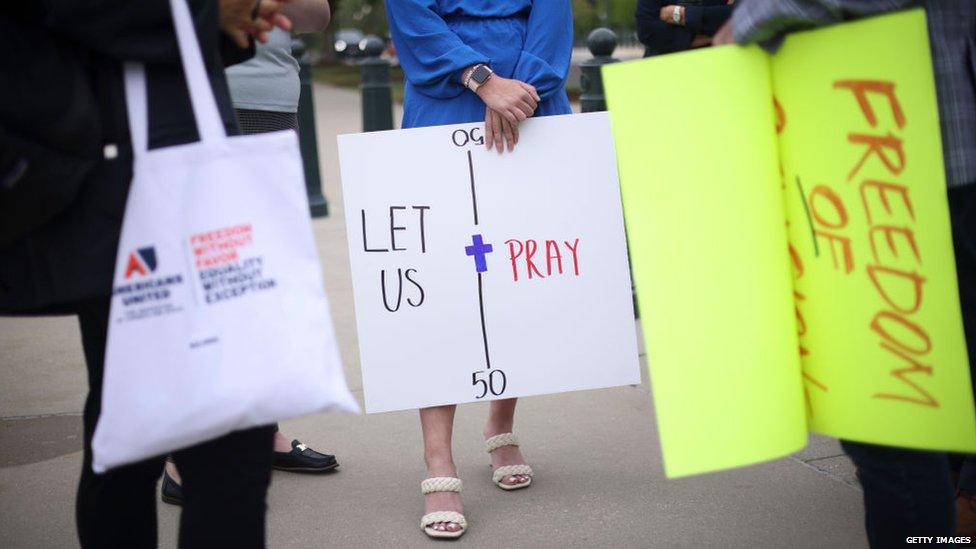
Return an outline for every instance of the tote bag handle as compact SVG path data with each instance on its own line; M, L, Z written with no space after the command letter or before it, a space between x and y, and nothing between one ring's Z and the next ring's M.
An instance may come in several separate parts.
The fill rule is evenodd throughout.
M226 139L226 134L222 120L205 66L187 0L169 0L171 8L176 36L190 100L201 143L215 143ZM141 63L125 63L124 83L130 131L134 157L148 150L148 112L145 70Z

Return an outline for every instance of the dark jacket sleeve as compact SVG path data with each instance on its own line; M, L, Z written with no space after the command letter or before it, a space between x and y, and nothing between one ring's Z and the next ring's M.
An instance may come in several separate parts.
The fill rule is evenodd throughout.
M718 6L685 6L685 27L694 35L704 35L713 36L732 14L732 6L728 5L722 5Z
M61 36L105 56L116 59L146 62L169 61L177 57L169 0L140 0L136 2L128 0L38 0L36 8L44 26Z
M138 61L146 64L150 101L149 117L151 130L149 140L150 148L175 145L196 140L195 124L186 91L169 0L40 0L39 7L44 25L53 33L107 58L122 61ZM227 132L231 135L239 133L226 84L223 67L253 57L253 47L239 50L220 30L218 24L218 2L214 0L188 0L204 59ZM154 97L166 98L155 102Z
M124 61L157 62L169 62L178 58L169 0L38 0L33 9L44 26L61 37L77 43L104 56ZM226 66L246 61L254 55L253 40L248 48L240 48L221 32L220 52Z
M149 143L152 148L197 141L197 131L178 55L168 0L32 0L14 5L12 17L26 21L66 42L83 57L83 74L90 78L79 85L91 89L95 100L83 112L98 111L103 136L90 137L100 154L102 143L117 144L118 157L106 160L99 154L95 167L85 175L70 205L46 223L31 229L29 234L0 249L0 312L71 312L78 301L110 295L115 258L132 168L120 60L144 61L146 68L149 102ZM228 134L239 133L225 79L219 43L218 6L217 0L189 0L208 75ZM44 112L53 111L45 94L37 94ZM32 80L43 84L66 78L61 70L56 78ZM33 70L57 69L57 65L34 64ZM66 87L71 102L81 100L81 95ZM63 112L78 111L65 101ZM78 177L80 171L72 167L67 173ZM20 71L18 78L32 74ZM57 170L64 164L51 164Z
M229 67L246 61L254 57L256 50L254 39L249 39L248 48L242 48L235 43L227 34L221 32L219 45L222 62L225 67Z
M918 0L740 0L736 2L731 24L735 42L742 43L773 41L763 46L773 50L780 42L784 33L836 23L847 19L918 5Z
M690 48L694 35L687 27L672 25L660 20L660 9L666 4L659 0L639 0L635 14L639 41L646 47L645 56L663 54L686 50Z

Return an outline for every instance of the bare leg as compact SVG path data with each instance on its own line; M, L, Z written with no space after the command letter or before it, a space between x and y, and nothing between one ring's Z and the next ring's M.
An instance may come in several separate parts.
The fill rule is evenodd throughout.
M484 435L486 439L499 434L513 432L514 418L517 399L508 399L491 401L488 420L484 430ZM490 454L493 469L507 465L518 465L526 463L518 446L505 446L497 449ZM500 482L509 485L521 484L528 481L529 477L524 475L505 476Z
M420 417L424 442L425 461L428 477L457 477L457 472L453 461L452 446L453 423L456 409L455 405L420 409ZM460 494L451 492L436 492L425 496L425 513L437 511L452 511L463 513ZM455 532L460 530L460 525L453 523L435 523L430 527L436 530Z
M274 435L274 441L273 448L275 452L282 452L286 453L291 451L292 449L291 441L286 437L279 431L276 431Z

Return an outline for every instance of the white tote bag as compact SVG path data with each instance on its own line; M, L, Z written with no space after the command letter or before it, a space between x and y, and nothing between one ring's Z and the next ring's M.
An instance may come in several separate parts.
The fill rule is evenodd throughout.
M97 472L183 448L235 431L305 414L333 409L359 411L344 379L310 223L297 138L295 131L227 137L209 82L186 0L170 0L181 56L200 137L197 143L148 150L147 97L143 66L130 64L125 69L126 96L134 156L133 174L117 258L107 344L101 413L93 439L93 469Z

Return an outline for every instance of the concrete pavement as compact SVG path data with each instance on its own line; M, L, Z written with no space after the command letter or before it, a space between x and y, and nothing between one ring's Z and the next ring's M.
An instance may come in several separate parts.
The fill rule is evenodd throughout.
M482 404L461 406L457 415L455 446L470 532L457 543L466 547L865 547L861 498L850 465L833 440L818 437L795 456L739 470L669 481L663 475L647 375L641 385L523 399L517 425L525 455L538 474L532 489L506 494L492 485L480 435L487 408ZM76 547L73 512L75 485L81 461L81 413L86 381L76 322L73 318L0 319L0 549ZM282 431L318 449L338 454L339 472L318 477L275 473L269 497L268 534L271 548L341 547L434 547L417 526L423 510L419 484L424 475L419 425L416 411L365 416L320 415L284 423ZM315 95L323 178L331 216L314 224L347 378L358 399L363 397L339 184L335 134L359 131L359 102L357 93L319 85ZM178 509L160 503L160 547L175 547Z

